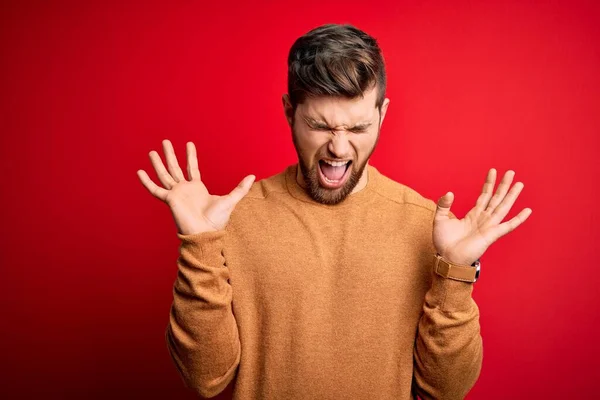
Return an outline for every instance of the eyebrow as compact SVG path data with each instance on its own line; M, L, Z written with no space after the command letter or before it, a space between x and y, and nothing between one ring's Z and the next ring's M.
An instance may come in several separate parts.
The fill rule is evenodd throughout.
M316 128L324 128L333 129L333 128L329 126L326 122L318 120L315 119L307 116L303 116L304 121L311 127ZM371 126L373 122L362 122L350 127L346 128L349 130L360 130L365 129Z

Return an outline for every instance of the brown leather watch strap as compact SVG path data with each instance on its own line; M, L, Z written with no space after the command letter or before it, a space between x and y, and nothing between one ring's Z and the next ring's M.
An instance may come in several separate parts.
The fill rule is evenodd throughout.
M458 265L452 264L443 259L439 254L434 254L434 272L443 277L460 281L472 283L476 281L478 276L477 277L478 268L471 266Z

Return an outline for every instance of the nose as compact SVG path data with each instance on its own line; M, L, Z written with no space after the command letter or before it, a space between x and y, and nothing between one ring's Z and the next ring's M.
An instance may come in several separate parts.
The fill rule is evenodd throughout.
M333 130L332 132L333 136L328 144L328 149L335 158L342 159L347 159L351 158L351 146L347 137L346 133L343 131Z

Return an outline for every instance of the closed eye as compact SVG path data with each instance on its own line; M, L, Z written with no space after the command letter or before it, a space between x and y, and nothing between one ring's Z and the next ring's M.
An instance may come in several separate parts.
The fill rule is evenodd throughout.
M353 133L363 133L367 131L367 129L365 128L351 128L349 129L346 130ZM332 129L328 127L311 127L311 130L318 131L331 131Z
M331 129L329 127L319 126L311 126L310 129L314 131L330 131Z
M362 133L366 132L366 129L364 128L357 128L353 129L349 129L350 132L357 133Z

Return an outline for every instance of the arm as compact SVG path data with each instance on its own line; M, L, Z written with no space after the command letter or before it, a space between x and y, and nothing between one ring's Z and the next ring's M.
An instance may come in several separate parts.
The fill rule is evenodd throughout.
M232 310L232 289L229 283L229 270L226 266L223 254L223 241L225 230L187 235L176 234L181 239L180 256L177 261L178 272L173 291L174 298L166 331L166 339L169 352L185 384L204 397L212 397L223 391L233 379L240 361L241 349L237 326Z
M138 170L137 174L144 187L155 197L168 205L177 226L177 236L181 240L180 255L177 260L178 274L174 286L169 322L165 334L168 350L179 372L187 386L192 388L203 397L213 397L222 391L233 379L240 361L241 348L237 326L232 310L232 289L229 283L229 270L226 265L223 253L223 238L231 213L237 204L249 191L256 176L248 175L228 194L223 196L211 195L201 179L195 145L191 142L186 142L188 181L181 170L171 142L165 138L163 144L168 170L155 150L149 153L152 164L163 187L156 185L144 170Z
M419 322L414 352L414 380L416 392L422 399L463 399L475 383L481 371L483 352L479 321L479 309L471 296L473 284L444 278L434 273L432 286L426 294L422 315Z
M474 384L480 373L482 361L482 342L479 323L479 310L471 296L473 284L444 278L434 273L431 289L426 293L423 313L419 322L414 352L414 371L415 391L424 399L462 399ZM488 171L484 185L475 205L461 220L449 211L455 197L452 192L448 192L439 199L435 209L433 221L433 240L434 250L451 263L459 265L470 265L482 256L489 246L501 237L514 230L531 215L532 209L526 208L508 221L502 222L510 210L524 186L520 181L511 187L515 171L507 170L494 195L494 189L497 171L493 168Z

